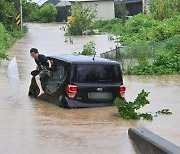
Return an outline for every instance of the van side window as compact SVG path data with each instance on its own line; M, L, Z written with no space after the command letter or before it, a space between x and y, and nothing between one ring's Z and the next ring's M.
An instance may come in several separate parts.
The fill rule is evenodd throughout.
M59 80L59 81L63 80L65 73L64 67L62 66L57 66L56 70L52 73L52 80Z

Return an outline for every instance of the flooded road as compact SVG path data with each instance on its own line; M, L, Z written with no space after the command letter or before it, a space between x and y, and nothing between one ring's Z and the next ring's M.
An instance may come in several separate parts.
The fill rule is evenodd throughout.
M108 41L107 36L87 36L74 38L74 44L69 44L64 42L64 32L59 30L62 25L54 24L29 24L29 31L24 38L18 40L14 46L8 50L10 57L16 56L17 58L20 74L20 92L19 96L15 96L10 89L6 75L6 72L8 61L0 61L0 140L0 153L15 153L19 154L24 153L28 154L55 153L65 153L69 154L84 153L90 154L99 153L108 154L112 153L133 154L137 153L136 149L129 139L127 133L127 129L130 127L145 127L163 137L180 146L180 76L160 76L156 77L138 76L124 76L124 82L127 88L126 96L127 100L133 100L142 89L151 92L149 98L152 103L142 110L154 112L163 108L169 108L173 113L173 115L160 115L152 121L140 120L142 121L123 120L116 116L117 111L116 107L69 110L61 108L47 102L36 99L29 98L27 95L31 77L30 74L31 70L35 68L35 64L29 55L29 49L32 47L36 47L44 54L48 55L62 53L72 53L81 50L83 45L89 41L95 40L97 47L97 52L99 53L107 50L114 45L113 43Z

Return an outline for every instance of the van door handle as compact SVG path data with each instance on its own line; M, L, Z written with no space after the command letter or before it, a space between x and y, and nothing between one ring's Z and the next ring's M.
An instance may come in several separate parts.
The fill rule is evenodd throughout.
M57 88L60 88L60 83L57 83Z

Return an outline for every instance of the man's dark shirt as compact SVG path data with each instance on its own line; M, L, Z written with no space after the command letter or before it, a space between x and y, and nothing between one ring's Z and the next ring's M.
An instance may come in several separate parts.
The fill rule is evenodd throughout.
M41 54L39 54L37 59L35 59L36 64L40 67L43 66L44 67L48 67L49 65L47 61L48 61L47 57Z

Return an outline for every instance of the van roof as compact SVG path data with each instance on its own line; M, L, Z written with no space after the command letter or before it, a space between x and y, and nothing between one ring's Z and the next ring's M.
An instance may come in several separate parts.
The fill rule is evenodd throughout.
M50 56L48 57L53 58L59 60L65 61L71 63L104 63L108 64L106 63L113 64L120 64L116 61L115 61L103 58L97 57L94 58L94 60L93 60L93 56L90 56L76 55L60 54L61 55Z

